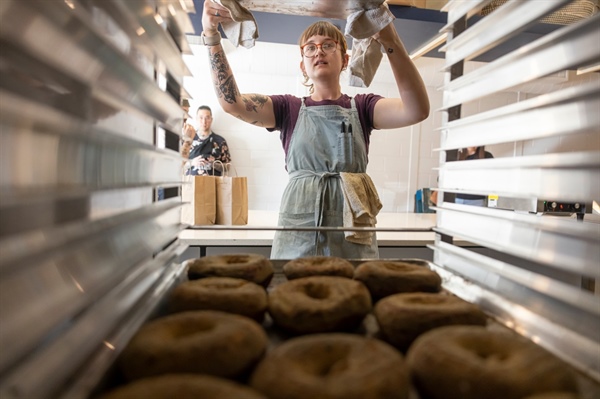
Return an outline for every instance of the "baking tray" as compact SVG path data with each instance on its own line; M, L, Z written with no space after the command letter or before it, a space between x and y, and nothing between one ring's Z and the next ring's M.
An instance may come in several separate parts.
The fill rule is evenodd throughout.
M170 291L179 284L187 280L186 261L182 265L181 272L173 281L169 288L165 291L159 302L147 321L163 316L167 314L167 301ZM269 338L269 344L268 351L285 341L295 336L287 333L275 327L268 313L266 313L262 325L265 329ZM600 398L600 384L575 370L577 375L581 399L595 399ZM362 336L379 338L379 327L373 314L369 313L362 322L360 326L348 333L357 334ZM102 382L94 391L92 398L115 387L123 382L113 365L110 370L106 373ZM283 272L283 267L289 260L279 260L271 260L274 270L274 275L267 289L269 291L287 280ZM401 259L382 259L388 261L399 261L436 270L440 270L435 264L427 260L411 258L403 258ZM516 333L514 330L497 321L493 314L488 314L489 318L487 328L491 330L499 330ZM421 399L413 387L408 399ZM359 260L349 260L355 267L364 262L369 261L366 259ZM457 288L457 276L452 276L452 288ZM441 294L454 295L449 289L443 288ZM469 289L473 284L465 282L463 289ZM441 273L444 285L445 277Z

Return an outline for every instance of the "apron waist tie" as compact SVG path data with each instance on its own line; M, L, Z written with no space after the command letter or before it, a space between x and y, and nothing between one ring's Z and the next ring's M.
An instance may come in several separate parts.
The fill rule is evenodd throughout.
M316 172L308 170L299 170L290 173L289 175L291 180L315 176L319 178L316 198L315 203L315 226L319 227L322 225L324 217L324 206L323 206L327 189L327 180L333 177L340 178L340 172ZM316 232L315 237L316 256L319 254L319 246L318 244L320 232Z

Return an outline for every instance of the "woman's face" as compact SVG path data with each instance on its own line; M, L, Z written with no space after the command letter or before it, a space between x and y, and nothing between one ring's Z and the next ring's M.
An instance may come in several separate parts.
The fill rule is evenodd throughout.
M331 77L338 79L343 67L345 67L347 62L347 54L342 57L339 43L332 53L328 53L319 46L316 53L313 57L308 57L304 54L301 64L301 68L314 82L324 78ZM321 45L326 42L330 42L334 39L325 36L316 35L311 37L305 42L303 46L310 45Z

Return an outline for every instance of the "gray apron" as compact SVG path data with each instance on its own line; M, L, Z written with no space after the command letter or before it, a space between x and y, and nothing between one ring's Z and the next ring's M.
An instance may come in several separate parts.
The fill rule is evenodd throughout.
M343 192L339 172L366 173L367 157L366 145L354 99L352 99L352 108L348 109L335 105L306 107L303 98L298 118L289 147L286 162L290 180L283 194L279 215L279 225L301 227L330 226L343 226ZM376 236L370 246L353 243L346 240L343 232L285 231L276 231L271 254L272 259L294 259L299 257L320 255L329 256L336 256L348 259L374 259L379 257ZM345 132L342 128L342 123L346 126Z

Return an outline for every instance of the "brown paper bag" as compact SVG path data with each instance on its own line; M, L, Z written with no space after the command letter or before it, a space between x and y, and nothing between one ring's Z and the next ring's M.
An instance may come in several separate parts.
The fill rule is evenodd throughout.
M216 177L217 193L217 209L216 224L221 225L246 225L248 222L248 198L247 177L228 176L226 172L227 168L223 168L223 176Z
M183 181L189 183L182 185L182 193L181 191L182 202L187 203L182 207L181 218L182 223L192 225L214 225L216 221L216 181L217 177L213 176L186 176Z

